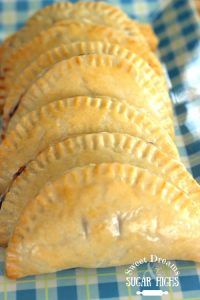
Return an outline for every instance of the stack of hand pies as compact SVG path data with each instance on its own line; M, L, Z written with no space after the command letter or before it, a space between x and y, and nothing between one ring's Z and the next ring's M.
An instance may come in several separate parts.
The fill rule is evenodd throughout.
M180 161L174 141L173 116L171 103L161 65L155 54L157 40L150 26L131 20L119 9L102 2L80 2L76 4L66 3L59 3L45 8L33 15L22 29L4 41L0 48L3 116L2 142L0 146L0 187L1 199L0 222L0 245L7 246L6 267L7 275L12 278L57 271L61 269L77 267L102 267L123 265L153 254L169 259L178 259L200 261L200 188Z

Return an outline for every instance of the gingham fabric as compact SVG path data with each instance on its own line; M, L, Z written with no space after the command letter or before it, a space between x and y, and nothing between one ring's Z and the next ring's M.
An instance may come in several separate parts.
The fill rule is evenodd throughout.
M160 40L159 54L169 76L170 91L174 106L177 142L182 159L186 166L192 173L195 178L200 179L200 38L200 25L192 2L188 0L111 0L110 3L118 5L131 16L143 21L151 22ZM0 250L0 300L86 300L93 299L132 300L149 299L178 300L185 299L189 300L200 299L200 263L174 261L180 272L179 279L179 286L165 288L169 293L160 297L153 296L149 297L136 295L138 287L127 287L125 283L125 267L98 269L77 269L67 270L51 274L25 278L18 280L8 280L4 273L4 251ZM49 0L0 0L0 36L1 40L10 33L18 29L31 14L39 8L57 1ZM148 270L147 265L143 265L137 268L137 276ZM150 289L160 289L153 285ZM164 275L169 276L167 268Z

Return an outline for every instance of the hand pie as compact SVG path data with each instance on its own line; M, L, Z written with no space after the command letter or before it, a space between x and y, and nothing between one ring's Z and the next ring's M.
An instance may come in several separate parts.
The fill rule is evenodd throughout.
M107 54L116 56L120 58L125 59L129 61L129 63L136 63L139 67L143 69L144 73L148 73L150 78L149 79L151 84L161 93L166 90L165 84L143 60L135 53L123 48L116 44L111 44L107 42L78 42L70 44L66 44L48 51L43 54L35 61L28 66L19 76L16 80L5 102L4 111L4 127L7 123L15 110L15 107L18 107L20 100L27 91L28 89L37 79L39 77L52 66L58 62L72 57L81 55L86 54ZM169 109L169 113L172 108L171 102L168 96L163 99L167 99L166 104Z
M8 246L6 258L6 273L11 278L18 278L23 276L53 272L63 269L78 267L95 267L116 266L131 263L143 257L148 257L153 253L158 256L168 259L179 259L200 261L200 211L199 202L191 201L185 194L163 179L144 169L126 164L110 163L100 164L71 169L63 176L45 186L39 195L30 201L22 213Z
M3 54L2 61L2 65L5 67L6 62L16 51L22 47L32 39L34 39L41 32L45 33L48 29L57 23L61 22L66 25L71 22L76 21L88 24L104 25L104 26L119 30L123 33L128 36L127 31L131 31L130 38L135 39L149 49L148 43L144 37L139 30L137 22L131 20L127 18L119 20L119 24L110 14L105 14L105 17L92 14L85 18L84 14L80 17L76 15L76 17L73 13L67 17L62 18L63 10L61 15L54 15L54 20L50 20L49 16L48 16L40 22L36 22L30 26L26 26L22 28L22 29L12 36L10 40L6 41L4 47L9 47L9 41L11 42L11 46L8 52Z
M142 30L142 34L140 30L140 25L142 29L144 27L138 23L128 18L126 14L121 10L102 2L97 3L93 2L88 2L80 3L73 5L69 2L65 3L58 3L44 8L34 15L27 23L27 25L14 34L4 42L2 52L2 64L19 48L32 39L42 31L44 31L50 27L56 22L63 20L72 19L80 21L85 21L88 23L92 23L105 25L111 27L122 30L126 33L134 36L136 35L139 37L140 43L144 43L148 48L148 45L143 35L147 35L147 39L149 40L149 32ZM155 48L155 45L151 46L151 47Z
M79 41L105 41L113 43L117 43L126 48L130 50L137 51L138 54L143 54L145 59L147 59L149 64L156 68L156 71L163 76L163 72L161 68L160 64L154 55L147 48L146 51L141 50L141 44L138 40L137 36L133 37L127 36L123 31L101 25L93 24L70 20L71 21L64 21L57 23L46 31L43 31L32 40L14 52L4 64L4 68L6 69L6 88L9 90L11 87L13 82L18 74L35 59L41 54L46 51L58 46L63 43L67 43ZM40 47L37 47L39 43Z
M42 107L40 111L34 111L24 116L13 131L7 136L0 147L0 179L0 193L4 192L12 180L13 176L20 168L25 166L29 161L34 159L39 152L43 150L48 146L71 136L88 133L95 133L104 131L109 132L121 132L136 136L153 143L159 148L173 157L178 158L178 153L176 147L172 140L161 126L146 113L134 107L126 104L124 100L115 100L108 97L100 98L78 97L54 102Z
M10 278L53 272L66 268L83 267L104 267L128 264L143 257L148 258L152 253L166 259L176 259L200 261L200 187L180 162L177 149L173 140L174 136L172 107L161 65L151 50L155 50L158 42L150 26L130 20L122 11L107 4L99 2L76 3L59 3L45 8L35 14L19 32L8 38L0 48L1 71L0 78L0 101L7 97L4 112L3 142L0 146L0 245L7 246L6 263L6 272Z
M22 98L18 107L8 125L8 133L19 122L20 118L30 111L39 109L42 105L56 100L79 95L107 96L126 99L126 101L146 110L161 123L161 124L173 138L173 122L171 117L171 113L166 107L166 102L170 101L166 92L160 93L152 83L151 78L153 74L150 69L148 74L148 65L142 65L143 61L139 60L129 64L128 61L109 55L89 55L79 56L57 63L39 78L28 90ZM166 97L164 102L164 95Z
M114 162L127 163L144 168L168 181L173 185L176 183L177 188L184 191L191 198L195 198L200 195L200 189L198 185L181 163L171 158L152 144L145 141L139 138L125 134L119 133L107 133L103 133L82 135L73 137L47 148L36 157L35 160L31 161L17 178L13 182L7 194L1 208L0 219L0 245L7 245L18 219L29 200L37 196L41 189L47 182L52 181L65 174L66 170L76 167L80 167L91 163Z
M63 3L56 3L45 8L41 10L35 14L30 18L26 24L28 26L33 27L40 22L44 25L44 23L53 21L57 20L63 20L70 17L71 18L80 20L84 17L87 17L87 21L91 20L95 22L123 30L129 34L132 35L138 34L138 30L144 36L152 50L155 51L157 47L158 42L156 37L150 25L140 23L132 19L127 18L126 14L116 7L111 6L106 3L100 2L77 2L76 4L70 7L65 8ZM95 19L91 19L91 14L95 15Z
M72 10L73 5L68 2L66 3L59 3L44 8L34 14L27 23L27 25L11 36L4 41L2 49L2 61L6 61L17 49L23 46L37 35L42 31L47 29L53 25L57 21L71 18L70 14ZM100 23L101 25L103 20L103 15L105 15L106 22L111 19L111 20L115 25L118 20L123 20L127 18L124 13L116 8L110 6L110 10L108 9L106 10L102 7L105 5L88 5L87 2L84 6L84 9L79 17L80 21L86 17L88 22ZM59 16L57 15L57 8L59 11Z

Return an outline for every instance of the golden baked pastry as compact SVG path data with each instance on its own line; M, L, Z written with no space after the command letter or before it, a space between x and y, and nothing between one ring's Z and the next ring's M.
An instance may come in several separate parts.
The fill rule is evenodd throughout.
M33 27L40 22L44 24L44 23L61 20L68 18L79 19L86 19L88 23L91 20L91 14L95 16L94 20L92 19L96 23L105 24L115 28L119 28L122 29L129 34L132 35L138 34L138 30L144 36L152 50L155 51L157 47L158 42L156 37L150 25L137 22L137 21L127 18L127 15L121 10L106 3L102 2L78 2L71 6L69 8L68 4L62 3L56 3L53 5L48 6L38 12L31 17L25 25ZM48 14L48 18L46 17Z
M21 30L7 39L0 48L0 102L7 95L4 111L3 141L0 148L0 246L7 246L6 263L6 274L11 278L57 271L65 268L78 267L104 267L128 264L143 257L148 257L153 253L166 259L182 259L200 261L200 187L180 162L174 139L174 129L172 108L161 64L151 50L155 51L158 41L150 26L131 20L119 9L102 2L59 3L45 8L33 15Z
M124 264L129 264L143 257L149 257L152 253L167 259L183 259L200 261L200 233L199 229L200 223L200 214L199 203L192 201L182 192L161 178L144 169L126 164L112 163L92 165L70 170L56 181L45 186L39 195L31 200L22 213L9 244L6 257L6 271L9 277L14 278L30 275L57 271L64 268L85 267L95 267L116 266Z
M54 47L58 46L62 43L66 43L78 41L105 41L113 43L117 43L124 47L134 51L142 56L147 60L149 64L155 67L156 71L163 76L163 73L160 65L154 54L149 51L145 46L142 47L146 49L146 51L141 50L141 45L140 41L137 36L130 37L126 35L123 31L101 25L86 23L76 20L71 20L67 21L64 21L57 23L52 27L47 30L42 32L29 42L24 44L24 46L18 49L8 58L4 64L4 69L6 69L6 89L9 91L10 88L17 75L27 66L42 53Z
M140 30L140 23L134 20L129 19L125 13L121 10L106 3L102 2L79 2L69 7L67 3L66 8L64 3L60 4L56 3L53 5L48 6L41 10L30 18L26 24L27 27L32 28L39 25L44 28L47 28L47 26L52 25L55 21L59 21L68 19L83 20L88 23L92 21L95 23L102 24L123 30L130 35L136 35L140 36L140 41L147 44L143 35Z
M173 157L178 158L178 153L176 147L173 141L162 127L145 112L127 104L122 98L121 101L107 97L98 98L84 97L77 97L75 98L52 102L43 107L38 111L34 111L24 116L13 131L8 134L0 147L0 179L0 193L5 192L15 173L28 162L36 157L37 154L48 146L66 138L70 136L87 133L92 133L105 131L110 132L122 132L139 137L149 142L156 144L159 148Z
M149 78L150 84L155 87L158 92L159 90L161 94L166 89L165 82L162 82L162 79L155 74L153 69L151 69L137 54L139 53L132 52L125 48L120 47L118 44L111 44L107 42L78 42L70 44L62 45L61 46L48 51L43 54L37 59L30 64L16 79L5 102L4 111L4 126L6 125L18 106L21 99L33 82L39 77L52 66L58 62L72 57L81 55L86 54L107 54L116 56L120 58L128 60L131 63L135 63L141 67L145 73L149 74ZM172 116L172 106L168 95L163 98L164 102L166 99L166 106L169 112L171 111ZM146 48L142 48L140 52L146 52Z
M140 32L140 24L135 21L129 19L126 14L121 11L121 10L102 2L81 2L74 5L68 2L66 3L58 3L44 8L37 13L28 21L26 26L16 33L7 39L5 41L3 45L3 53L2 62L6 61L12 53L36 36L40 32L52 26L55 22L68 19L72 19L80 21L84 21L88 23L93 23L106 25L114 28L123 30L128 34L132 35L136 35L140 37L140 41L146 44L147 47L146 41L142 34L147 35L148 40L149 33L145 31Z
M9 190L6 194L1 210L0 219L0 245L7 245L7 244L16 225L19 217L29 201L35 197L46 183L52 181L65 174L66 170L76 167L80 167L91 163L113 162L128 163L148 170L169 182L177 188L183 191L189 196L194 199L200 196L200 189L198 185L181 163L173 159L153 145L137 137L121 133L105 133L89 134L68 138L68 139L47 148L28 164L22 172L16 172L19 174L12 184Z
M56 100L79 95L108 96L118 98L122 98L138 107L143 108L150 112L155 119L159 120L163 126L173 138L174 136L173 122L171 116L171 112L166 104L170 101L167 93L164 87L160 93L159 83L155 86L152 79L155 75L144 61L140 60L130 63L117 57L109 55L98 55L94 54L90 55L79 56L57 63L46 72L32 85L21 99L18 107L8 125L8 133L19 122L20 118L28 112L40 108L42 105Z
M140 32L138 23L127 18L127 17L122 11L118 9L103 3L94 4L92 3L83 3L76 5L72 5L68 3L61 3L47 7L38 14L41 16L34 17L28 22L27 26L24 27L19 31L4 42L3 48L9 51L3 51L2 62L3 66L6 61L18 48L22 47L25 43L29 41L42 31L44 31L59 21L66 20L76 20L88 23L102 24L111 27L122 30L127 34L137 37L141 43L142 43L148 48L148 44L142 33Z

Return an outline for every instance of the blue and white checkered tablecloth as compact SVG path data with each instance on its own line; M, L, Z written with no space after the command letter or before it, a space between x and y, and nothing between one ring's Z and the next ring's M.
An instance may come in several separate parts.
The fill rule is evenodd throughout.
M151 22L160 40L159 54L163 63L166 67L170 80L170 92L174 105L177 143L183 162L196 179L200 181L200 25L192 1L186 0L111 0L107 2L119 6L132 17L145 21ZM189 262L178 261L174 262L180 272L178 287L165 287L169 295L147 297L136 295L138 288L126 286L125 267L98 269L71 269L52 274L30 277L18 280L8 280L4 274L4 251L0 249L0 300L87 300L91 299L134 300L152 300L156 299L171 300L200 300L200 264ZM22 26L25 20L35 11L42 7L58 1L48 0L0 0L0 40ZM149 265L145 264L137 268L136 275L140 276L148 271ZM153 280L152 289L159 289ZM168 270L164 269L164 275L169 276ZM157 266L153 263L152 269Z

